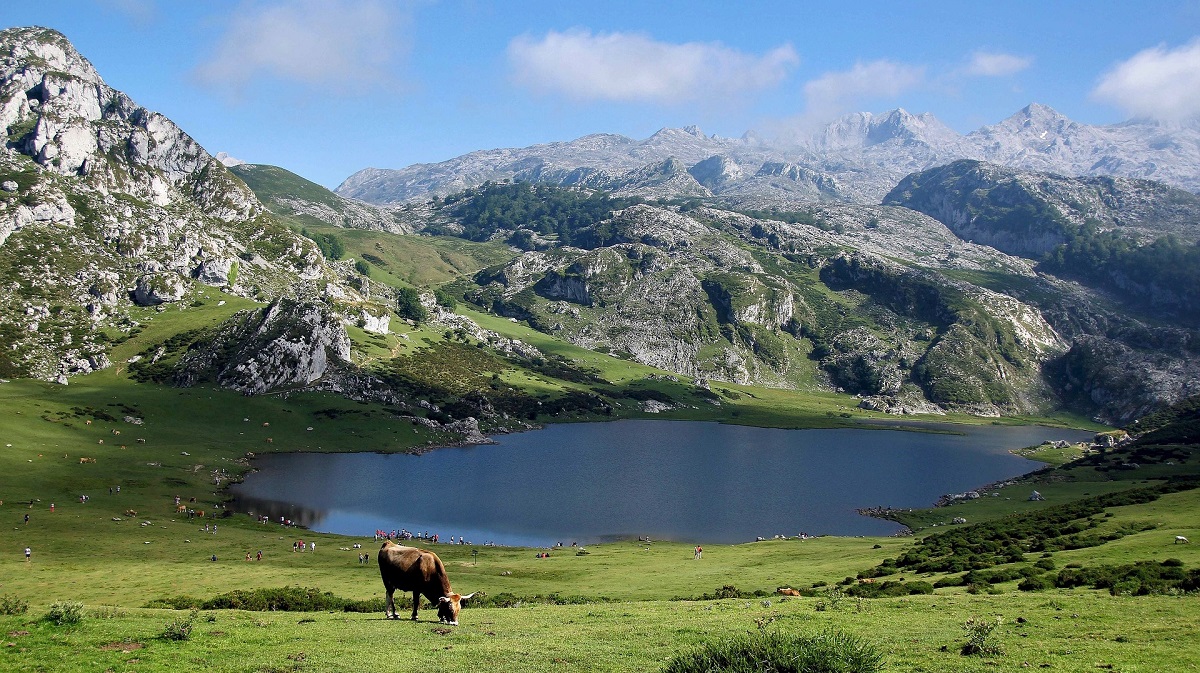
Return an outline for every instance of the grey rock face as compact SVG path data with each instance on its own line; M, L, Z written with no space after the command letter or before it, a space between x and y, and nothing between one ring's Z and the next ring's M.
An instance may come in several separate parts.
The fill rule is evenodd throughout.
M230 284L230 276L234 263L232 259L209 259L201 262L192 274L200 282L212 286L225 286Z
M0 64L0 127L28 129L18 143L21 151L45 169L64 176L87 176L101 189L124 192L162 207L177 199L180 191L208 204L208 214L230 221L253 218L259 206L250 191L230 178L224 167L166 117L138 106L124 94L107 86L92 66L58 32L38 28L13 28L0 32L0 42L11 55ZM121 157L119 171L112 163L112 157Z
M485 291L505 298L492 308L584 347L608 349L635 360L693 377L790 387L803 384L815 359L833 387L875 396L878 404L898 412L942 406L990 414L1037 409L1050 395L1038 379L1038 363L1064 352L1066 345L1035 309L1012 298L929 271L914 270L888 259L909 259L955 271L970 268L1009 269L1018 274L1032 274L1025 263L987 248L963 243L939 222L905 209L826 205L813 209L812 225L763 220L713 208L699 208L686 213L644 204L615 213L609 223L618 242L592 250L563 249L527 252L503 267L477 276ZM923 372L935 369L968 388L994 391L982 396L938 389ZM1011 362L998 355L975 325L984 324L1012 341ZM830 315L852 311L859 326L844 327L831 322ZM852 257L829 252L852 247L863 250ZM931 259L929 248L946 251Z
M302 387L314 383L334 367L348 363L350 359L350 342L340 318L325 305L283 299L256 311L239 313L222 325L207 347L198 349L183 358L177 368L179 384L190 385L207 380L247 394L256 394L288 387Z
M91 65L57 32L36 27L0 30L0 121L10 141L0 152L0 169L10 190L0 189L0 277L7 279L0 326L16 336L0 358L6 368L46 380L89 370L80 363L96 361L110 346L108 334L133 330L129 317L132 306L177 302L198 282L227 285L236 263L239 267L237 286L227 290L262 299L286 294L315 296L321 285L340 285L345 274L327 267L316 245L267 216L249 188L167 118L141 107L124 94L107 86ZM362 298L348 289L349 301Z
M137 280L133 292L133 299L138 305L149 306L178 301L183 298L186 291L186 287L182 279L177 275L169 273L141 275Z

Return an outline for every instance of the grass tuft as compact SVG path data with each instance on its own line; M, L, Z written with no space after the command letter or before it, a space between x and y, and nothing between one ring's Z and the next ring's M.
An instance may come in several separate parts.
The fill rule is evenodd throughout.
M197 611L193 610L186 618L174 618L165 625L160 637L165 640L178 641L184 641L189 640L192 634L194 622L198 615Z
M855 636L838 631L830 631L808 636L770 631L714 642L695 651L673 658L664 669L667 673L746 673L768 671L783 673L840 673L844 672L873 673L883 670L884 655L876 645Z

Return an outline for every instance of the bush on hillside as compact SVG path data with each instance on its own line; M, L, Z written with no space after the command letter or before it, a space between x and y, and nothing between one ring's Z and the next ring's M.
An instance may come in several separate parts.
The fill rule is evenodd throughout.
M1175 558L1160 563L1153 561L1143 561L1117 566L1105 565L1093 567L1064 568L1054 580L1055 586L1062 588L1089 587L1095 589L1108 589L1114 595L1128 594L1134 595L1162 594L1180 591L1193 592L1200 590L1200 567L1186 571Z
M763 632L711 642L692 652L680 655L671 660L663 670L668 673L732 673L770 671L781 673L837 673L848 671L859 673L875 673L883 670L884 656L879 647L855 636L838 631L807 636L774 632Z
M56 601L50 605L49 609L44 619L58 626L73 625L80 623L84 617L84 603L77 601Z
M1054 584L1052 580L1045 577L1030 577L1025 579L1018 584L1018 589L1022 591L1040 591L1053 588Z
M385 602L383 598L360 600L347 599L315 588L293 587L236 590L219 595L207 600L181 596L156 599L148 603L145 607L196 610L234 609L252 611L290 611L297 612L336 611L365 613L374 612L383 612ZM397 596L395 602L398 610L410 608L412 603L406 598Z
M13 595L5 594L0 596L0 615L16 615L25 614L28 610L29 606L28 602Z

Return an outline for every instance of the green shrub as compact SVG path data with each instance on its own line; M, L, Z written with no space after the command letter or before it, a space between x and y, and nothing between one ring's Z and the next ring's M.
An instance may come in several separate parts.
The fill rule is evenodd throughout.
M44 619L58 626L73 625L80 623L84 617L84 603L77 601L57 601L52 603Z
M1002 651L999 645L991 641L992 634L1000 625L1003 621L999 617L993 622L980 618L972 617L962 626L967 633L967 641L960 650L962 655L1000 655Z
M190 639L192 633L194 621L198 615L197 611L193 610L186 618L176 618L167 623L159 636L165 640L184 641Z
M1044 570L1052 570L1056 569L1056 565L1052 559L1048 558L1041 558L1033 565L1037 568Z
M1177 591L1191 592L1200 589L1200 569L1192 569L1185 572L1182 563L1173 558L1161 563L1150 561L1138 561L1132 564L1117 566L1105 565L1093 567L1076 567L1072 563L1058 573L1053 583L1060 588L1090 587L1094 589L1108 589L1114 595L1128 594L1135 595L1162 594Z
M0 615L18 615L25 614L28 610L29 606L27 602L16 596L5 594L0 596Z
M420 294L415 288L399 288L396 295L397 299L396 312L402 318L412 320L416 322L421 322L427 319L428 313L420 301Z
M1018 584L1018 589L1022 591L1041 591L1051 588L1055 585L1051 580L1041 577L1028 577Z
M249 590L237 590L219 595L202 603L199 607L206 610L219 609L236 609L254 611L287 611L304 612L327 611L364 612L383 612L385 599L379 598L362 601L356 601L339 597L329 592L323 592L315 588L283 587L281 588L264 588ZM397 598L398 609L402 609L403 600Z
M329 592L323 592L315 588L283 587L231 591L206 600L185 596L159 598L148 602L145 607L195 611L199 610L236 609L252 611L337 611L362 613L383 612L385 602L382 597L364 600L353 600L339 597ZM412 605L408 599L396 597L397 609L406 609Z
M781 673L836 673L846 671L861 673L873 673L883 670L883 653L877 646L852 635L834 631L809 636L764 632L709 643L695 651L678 656L671 660L663 670L669 673L730 673L770 671Z

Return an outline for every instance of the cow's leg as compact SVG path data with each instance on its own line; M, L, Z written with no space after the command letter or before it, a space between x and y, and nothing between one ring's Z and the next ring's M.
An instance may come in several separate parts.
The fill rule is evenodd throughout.
M411 618L415 622L417 619L419 604L420 597L421 595L419 591L413 591L413 606Z
M386 592L385 619L391 618L395 618L396 614L393 593L394 595L394 587L388 586Z

